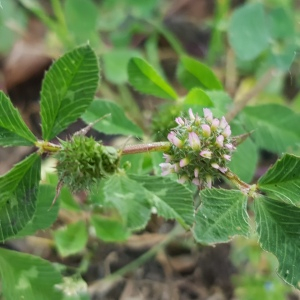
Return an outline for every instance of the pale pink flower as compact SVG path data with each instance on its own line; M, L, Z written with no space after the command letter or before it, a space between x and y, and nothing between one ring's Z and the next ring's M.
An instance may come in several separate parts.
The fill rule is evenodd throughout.
M224 167L219 167L219 171L221 171L224 175L226 173L228 169Z
M223 131L222 134L224 137L229 137L231 134L231 130L229 125L227 126L226 127Z
M216 169L219 169L221 167L216 163L212 163L211 166Z
M164 158L166 163L170 163L173 158L171 155L163 153L163 158Z
M170 163L162 163L158 165L161 167L162 172L162 176L165 176L170 174L174 172L174 168L173 167Z
M200 186L200 180L198 178L194 178L192 181L193 184L197 186Z
M234 150L237 148L235 147L231 144L227 143L229 144L225 144L225 147L230 150Z
M212 131L216 131L218 127L220 122L219 119L215 119L217 118L213 119L212 123L211 128Z
M216 145L220 148L222 148L223 147L224 137L225 136L221 135L217 137L216 140Z
M179 125L184 125L185 124L182 118L180 117L176 117L178 118L175 118L176 123Z
M207 175L206 178L206 183L208 188L212 188L212 177L209 175Z
M201 147L200 140L198 136L195 132L190 132L189 135L189 141L190 145L193 150L199 150Z
M200 152L200 156L201 156L205 158L211 159L212 156L212 152L208 150L204 150Z
M176 164L173 164L174 171L177 173L179 172L180 168L179 163L174 163Z
M191 121L194 121L195 119L195 117L191 108L188 109L190 110L188 110Z
M199 168L195 168L194 170L194 174L195 178L198 178L199 176Z
M231 156L226 154L225 155L224 153L223 158L229 161L231 161Z
M186 158L181 159L179 163L179 165L181 168L189 164L190 160L186 157Z
M221 118L221 120L220 125L219 125L221 129L225 129L228 125L228 124L224 116Z
M206 108L203 109L205 119L210 123L212 123L213 119L213 115L210 109Z
M188 176L184 175L180 177L177 181L178 183L183 184L188 181Z
M199 126L201 123L201 119L198 115L198 113L195 118L195 125Z
M205 124L201 126L203 131L203 136L208 137L210 136L211 132L210 126L206 124Z
M175 133L176 132L171 131L168 135L167 137L170 142L176 146L176 147L181 148L183 147L183 142L179 139L177 137Z

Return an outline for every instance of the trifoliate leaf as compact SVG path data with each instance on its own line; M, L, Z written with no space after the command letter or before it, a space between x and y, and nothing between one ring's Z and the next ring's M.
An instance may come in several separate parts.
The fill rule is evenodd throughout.
M29 129L25 123L22 119L19 112L12 104L9 98L0 90L0 146L30 146L34 144L37 139Z
M247 202L247 196L242 193L242 192L234 190L216 189L205 189L200 194L202 203L196 215L196 223L193 232L193 234L197 242L204 244L210 244L227 242L232 239L236 235L241 235L248 236L249 232L248 216L246 208Z
M86 225L84 221L80 221L67 225L67 226L57 230L54 232L54 236L55 244L61 256L65 257L66 256L78 253L84 248L88 239L88 235Z
M99 71L98 60L91 47L87 45L75 49L67 53L57 60L46 74L43 82L41 94L41 112L43 139L50 140L57 135L80 116L92 102L99 80Z
M3 295L6 300L14 300L18 299L31 300L39 299L40 300L52 300L54 299L59 300L63 299L63 294L55 287L63 281L59 272L55 270L51 263L40 258L31 255L5 249L1 248L0 251L0 263L1 285L1 290Z
M36 153L34 153L16 165L7 173L0 177L0 234L0 240L3 241L18 234L18 232L22 230L32 218L35 212L39 185L41 165L41 157Z
M138 126L128 119L121 107L111 101L107 101L101 99L93 101L85 113L81 118L87 123L91 123L97 120L106 115L108 115L100 121L95 124L93 128L100 132L107 134L113 134L132 135L140 137L143 136L143 132Z
M262 191L267 193L268 195L295 205L299 205L300 201L300 157L288 154L285 154L282 158L277 161L258 181L258 188Z
M260 245L263 249L272 253L277 257L279 264L278 273L282 279L296 288L300 289L300 241L299 237L300 227L300 208L294 206L277 200L262 196L255 199L255 216Z
M128 66L128 75L130 84L137 90L143 93L166 99L176 100L178 96L171 86L154 70L152 66L148 64L145 60L135 57L130 60Z
M143 176L134 175L130 175L130 178L138 182L146 191L149 200L152 206L156 208L158 215L163 217L166 219L175 219L179 222L184 226L187 227L191 226L194 220L193 197L193 193L185 186L165 177Z

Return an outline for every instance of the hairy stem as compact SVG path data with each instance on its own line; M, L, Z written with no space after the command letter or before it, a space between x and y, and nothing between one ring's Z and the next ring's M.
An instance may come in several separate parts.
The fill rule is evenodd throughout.
M228 170L224 173L221 174L223 175L228 179L239 189L244 193L251 197L253 197L254 196L257 189L255 183L254 185L250 185L241 180L238 176L229 170Z
M122 149L121 155L125 155L132 154L148 152L163 151L168 151L170 148L171 144L168 142L155 142L153 143L145 144L129 145L124 147L124 149Z
M258 94L264 89L266 85L268 85L277 73L276 69L271 69L264 74L264 75L249 92L245 94L242 98L243 99L238 99L233 109L227 113L226 118L227 121L229 122L234 119L234 118L249 102L252 98Z
M39 152L42 154L43 153L55 153L61 150L61 145L59 145L45 141L41 140L38 140L35 144L36 147L39 148Z

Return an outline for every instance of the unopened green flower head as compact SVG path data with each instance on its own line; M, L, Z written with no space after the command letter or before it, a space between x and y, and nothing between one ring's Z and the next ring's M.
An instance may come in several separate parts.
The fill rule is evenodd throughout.
M203 110L204 116L200 117L189 108L189 117L185 118L177 117L175 120L178 125L168 135L168 139L172 145L169 151L163 154L166 162L160 164L163 176L173 173L178 173L178 182L182 183L187 182L191 182L200 188L204 186L211 187L214 178L227 171L227 164L231 159L231 155L235 148L232 143L230 127L224 117L220 119L214 118L212 112L208 109Z
M59 180L69 187L73 192L88 189L98 180L116 172L117 170L120 156L117 150L113 147L105 146L100 142L95 141L92 137L87 137L82 135L72 136L72 139L68 141L61 141L62 148L56 155L57 160L58 158L57 168Z

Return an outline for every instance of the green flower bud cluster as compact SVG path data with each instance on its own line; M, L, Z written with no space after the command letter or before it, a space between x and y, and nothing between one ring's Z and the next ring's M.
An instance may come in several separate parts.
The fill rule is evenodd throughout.
M59 181L68 186L73 192L88 189L96 182L100 179L117 172L120 156L118 152L114 147L105 146L100 142L95 141L92 137L88 137L81 135L74 135L70 141L61 141L61 150L56 155L57 160L58 158L57 169Z
M175 120L178 125L168 135L168 139L172 144L170 150L166 153L164 153L165 163L160 164L163 176L172 173L178 173L178 182L182 183L187 182L191 182L200 188L204 186L211 187L214 178L227 171L227 164L231 159L231 155L235 148L232 143L230 127L224 117L220 119L214 118L212 112L208 109L203 109L204 117L201 118L190 109L189 112L189 118L185 118L177 117Z

